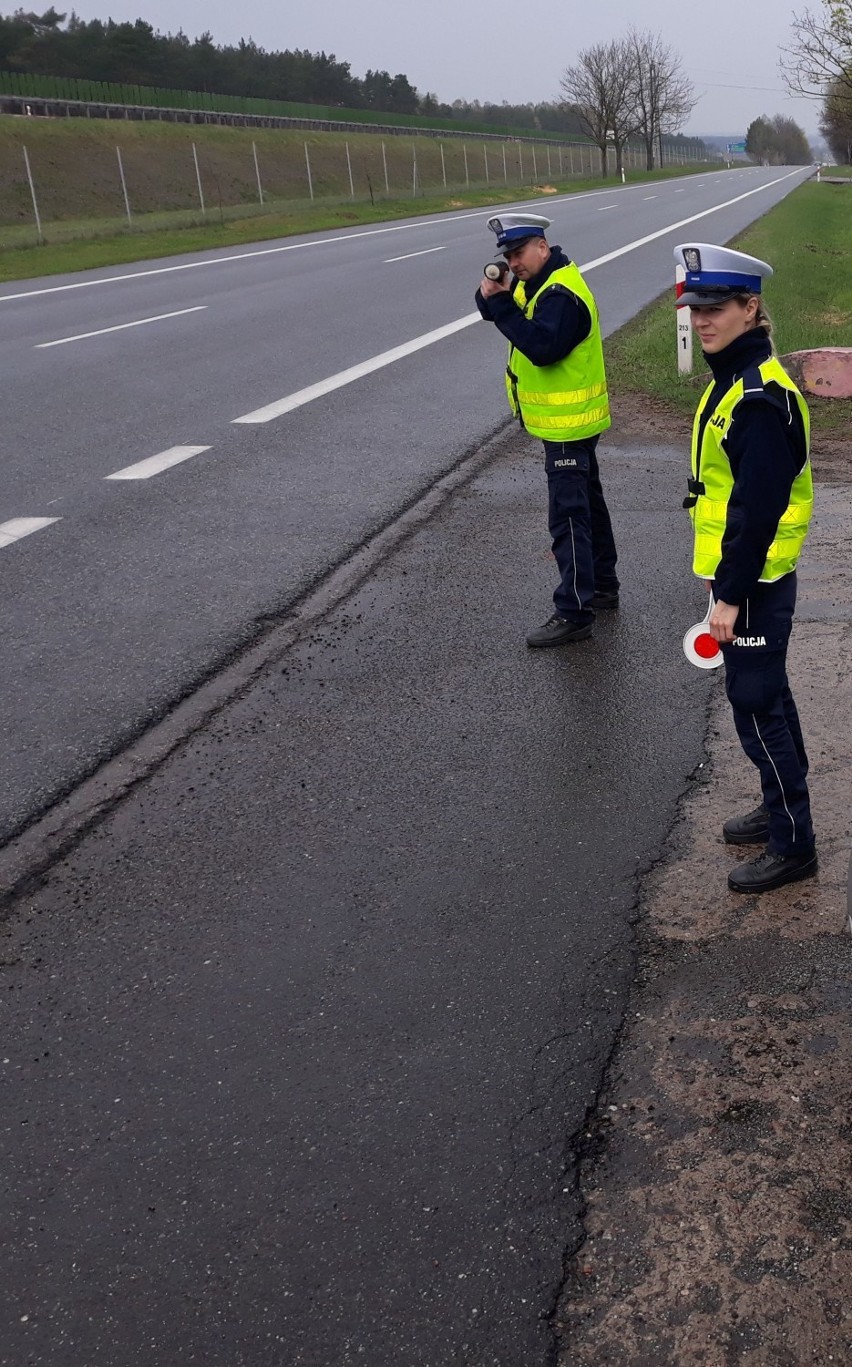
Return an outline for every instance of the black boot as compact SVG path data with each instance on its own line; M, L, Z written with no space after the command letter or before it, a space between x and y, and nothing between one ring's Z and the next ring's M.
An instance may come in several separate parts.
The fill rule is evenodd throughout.
M763 843L768 839L769 833L768 811L762 802L758 807L745 815L731 818L723 824L723 836L726 843L737 845Z
M554 613L546 623L530 632L525 639L529 647L540 647L557 646L589 638L592 633L592 624L573 622Z
M753 861L743 862L728 874L728 885L731 890L742 893L760 893L815 875L819 866L815 850L803 855L779 855L766 850Z
M596 610L604 610L617 609L619 606L619 592L617 588L613 590L596 590L592 599L591 606Z

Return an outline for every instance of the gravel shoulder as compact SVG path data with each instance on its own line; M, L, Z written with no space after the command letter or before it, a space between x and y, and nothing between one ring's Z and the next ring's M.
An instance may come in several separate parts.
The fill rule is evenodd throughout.
M736 741L721 677L713 681L704 760L694 774L660 861L643 877L640 894L639 969L626 1019L598 1105L585 1134L581 1170L585 1239L570 1261L557 1320L560 1367L754 1364L788 1367L852 1361L852 1310L847 1293L852 1269L852 1197L849 1186L852 1109L848 1084L852 1044L852 939L845 933L850 855L850 770L852 766L852 680L848 667L852 612L849 530L852 525L852 442L820 443L813 453L817 492L815 522L800 572L800 597L790 654L790 675L808 746L821 871L816 879L749 899L726 890L728 866L753 852L725 847L720 832L725 817L755 804L757 778ZM618 440L679 439L671 417L629 397L616 406Z

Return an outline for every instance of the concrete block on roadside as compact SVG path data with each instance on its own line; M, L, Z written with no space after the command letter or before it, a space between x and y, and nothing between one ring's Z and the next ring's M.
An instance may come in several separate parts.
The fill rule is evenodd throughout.
M804 394L811 396L844 399L852 398L852 347L827 347L794 352L779 358Z

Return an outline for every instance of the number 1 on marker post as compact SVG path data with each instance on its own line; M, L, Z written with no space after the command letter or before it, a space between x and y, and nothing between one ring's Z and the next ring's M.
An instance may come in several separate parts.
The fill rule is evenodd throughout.
M693 369L692 331L688 306L676 307L677 350L678 374L691 374ZM682 293L685 285L685 271L681 264L676 264L676 298Z

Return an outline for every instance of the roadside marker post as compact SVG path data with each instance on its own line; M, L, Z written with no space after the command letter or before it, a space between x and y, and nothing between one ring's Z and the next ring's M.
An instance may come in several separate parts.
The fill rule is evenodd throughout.
M678 374L692 375L693 367L693 335L690 320L689 309L685 306L676 306L676 337ZM685 283L685 269L677 263L675 270L676 274L676 298L680 296L683 291Z

